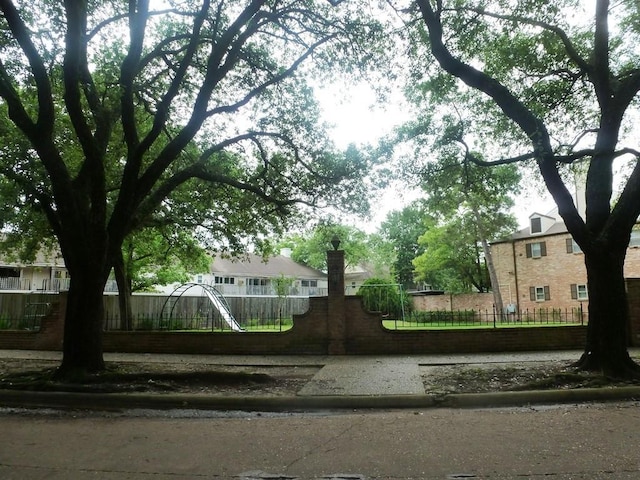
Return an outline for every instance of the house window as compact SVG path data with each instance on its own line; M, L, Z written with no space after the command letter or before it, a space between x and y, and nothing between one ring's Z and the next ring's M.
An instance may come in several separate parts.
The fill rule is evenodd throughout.
M640 230L632 230L630 238L629 247L640 247Z
M550 291L549 286L531 286L530 289L530 301L541 302L550 300Z
M583 284L571 284L570 289L571 287L571 298L575 300L588 300L588 294L587 285Z
M539 258L547 255L546 246L546 242L535 242L531 243L526 243L526 254L527 258Z
M301 280L301 286L304 287L317 287L317 280Z
M203 275L197 275L197 283L201 284L202 282L203 284Z
M269 283L267 279L253 278L249 278L251 279L248 279L248 285L251 286L265 286Z
M566 241L566 249L567 253L582 253L582 251L578 244L577 244L573 238L567 238Z
M215 276L214 281L215 284L222 284L231 285L235 284L235 278L233 277L227 277Z
M540 233L542 230L541 219L540 217L530 218L530 223L531 233Z

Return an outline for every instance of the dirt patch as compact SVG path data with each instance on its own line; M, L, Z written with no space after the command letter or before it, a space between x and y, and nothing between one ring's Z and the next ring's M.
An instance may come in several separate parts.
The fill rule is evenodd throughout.
M612 379L596 373L579 371L567 362L549 362L542 362L519 364L468 364L437 366L421 366L421 371L426 393L433 394L460 393L477 393L503 391L540 390L555 389L565 389L640 385L640 382L636 382Z
M198 393L222 395L265 395L278 396L295 395L317 371L320 367L282 367L256 366L246 367L190 364L109 362L105 371L98 374L85 376L72 382L60 382L53 378L58 361L13 359L0 359L0 389L12 389L50 391L74 391L112 393L118 392L191 393Z
M118 392L189 393L235 396L290 396L295 395L319 370L320 366L248 366L210 365L194 363L122 362L108 362L106 371L96 375L90 375L71 383L62 383L52 378L59 361L36 359L0 359L0 389L14 389L48 391ZM640 383L608 379L598 374L577 371L567 362L546 361L515 364L469 364L420 366L426 394L469 393L527 390L563 389L636 385Z

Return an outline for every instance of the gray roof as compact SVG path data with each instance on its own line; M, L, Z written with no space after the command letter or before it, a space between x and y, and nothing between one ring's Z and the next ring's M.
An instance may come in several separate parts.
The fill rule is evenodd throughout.
M546 231L532 234L530 232L530 227L526 227L514 233L509 237L505 241L539 237L544 236L567 233L568 231L563 221L557 221L550 227Z
M521 240L554 235L565 234L569 232L561 217L557 217L553 214L557 210L555 210L545 215L545 214L534 213L529 216L530 219L534 217L545 217L556 221L548 229L542 232L534 233L532 234L530 230L530 225L504 238L492 241L491 244L506 243Z
M215 275L240 276L243 277L277 277L281 275L288 277L317 279L320 278L326 278L326 274L320 271L298 263L288 257L280 255L267 258L266 262L260 255L248 254L236 259L231 259L215 257L211 266L211 273Z

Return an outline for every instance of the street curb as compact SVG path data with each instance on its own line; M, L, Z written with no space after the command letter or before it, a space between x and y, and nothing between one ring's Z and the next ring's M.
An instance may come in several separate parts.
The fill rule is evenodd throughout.
M306 411L360 409L401 409L519 407L531 405L640 400L640 387L627 387L507 392L432 395L314 396L227 396L212 395L117 393L105 394L70 392L55 392L0 390L0 406L18 408L39 408L96 410L100 411L111 410L138 409L167 410L175 409L204 410L281 412L286 411Z
M445 396L439 406L443 407L458 408L516 406L594 402L620 401L640 399L640 387L636 386L629 387L595 388L586 388L554 390L518 391L483 393L451 394Z

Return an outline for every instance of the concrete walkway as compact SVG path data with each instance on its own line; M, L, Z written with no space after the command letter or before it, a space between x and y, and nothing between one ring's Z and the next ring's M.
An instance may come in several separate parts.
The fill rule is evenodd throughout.
M425 393L420 367L432 365L475 364L518 364L578 360L581 351L553 351L516 353L391 356L271 356L130 354L107 353L103 356L108 361L236 366L274 366L285 367L318 366L318 372L292 397L269 397L257 396L243 397L208 395L164 394L110 394L47 392L28 392L0 390L0 406L50 406L84 408L178 408L266 410L304 410L326 408L396 408L502 406L508 405L517 406L530 404L617 400L640 398L640 387L629 387L519 392L501 392L478 394L429 395ZM0 358L61 360L61 352L11 350L0 350ZM634 358L640 357L640 348L630 352Z

